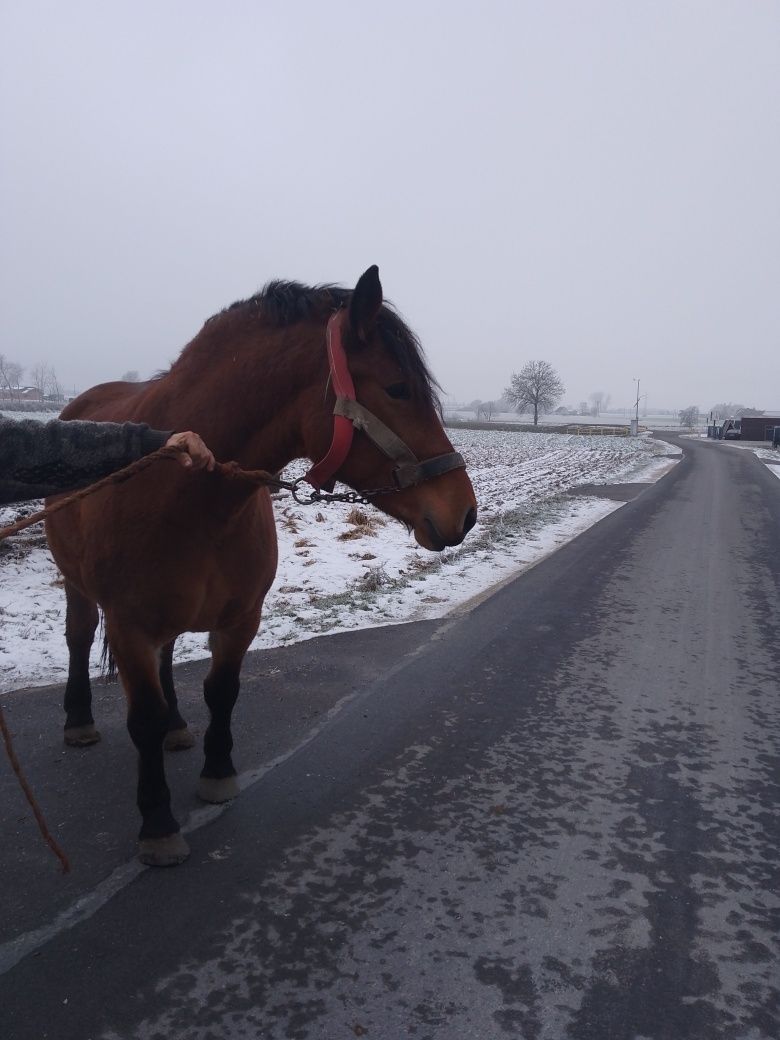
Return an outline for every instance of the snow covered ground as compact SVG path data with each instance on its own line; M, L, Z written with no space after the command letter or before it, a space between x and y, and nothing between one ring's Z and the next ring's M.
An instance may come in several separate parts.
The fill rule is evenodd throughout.
M446 615L535 563L620 505L602 498L566 497L566 491L581 484L653 481L672 464L667 456L680 453L674 446L648 438L582 436L542 433L454 430L450 436L467 461L479 505L479 522L462 545L438 555L421 550L401 525L371 508L335 504L299 507L286 493L274 497L281 560L273 588L266 601L263 626L252 648L275 646L325 633ZM0 692L64 680L68 661L64 637L64 597L61 580L38 526L0 544ZM176 661L207 656L205 634L186 634L176 642ZM0 508L0 526L40 507L40 503ZM295 464L286 475L303 473L303 464ZM94 671L98 673L98 648L93 651Z
M780 451L769 447L765 448L753 448L756 455L767 467L774 475L780 478Z

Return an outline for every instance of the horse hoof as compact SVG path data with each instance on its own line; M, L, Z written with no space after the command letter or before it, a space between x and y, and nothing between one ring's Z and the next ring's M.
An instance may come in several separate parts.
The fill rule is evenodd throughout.
M196 743L196 738L187 726L169 731L165 737L163 746L166 751L172 751L185 750L194 747Z
M93 745L101 740L101 736L93 724L64 728L64 741L66 745L74 747L85 747Z
M138 860L147 865L158 867L167 867L179 865L187 859L190 853L189 847L179 832L160 838L149 838L139 840Z
M204 777L200 777L198 781L197 794L200 799L209 803L218 804L233 800L239 793L239 788L235 775L220 779Z

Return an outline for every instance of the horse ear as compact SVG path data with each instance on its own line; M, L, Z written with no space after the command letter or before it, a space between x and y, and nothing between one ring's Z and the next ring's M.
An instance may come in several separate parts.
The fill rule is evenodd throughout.
M360 340L366 341L372 330L382 305L383 299L382 287L379 277L377 265L372 265L360 277L350 300L349 313L351 327Z

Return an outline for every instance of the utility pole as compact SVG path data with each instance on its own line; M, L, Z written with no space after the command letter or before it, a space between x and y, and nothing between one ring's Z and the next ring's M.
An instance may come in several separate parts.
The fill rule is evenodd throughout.
M634 436L638 436L639 428L639 414L638 410L640 398L639 390L640 386L640 378L635 379L636 385L635 419L631 423L632 428L631 433Z

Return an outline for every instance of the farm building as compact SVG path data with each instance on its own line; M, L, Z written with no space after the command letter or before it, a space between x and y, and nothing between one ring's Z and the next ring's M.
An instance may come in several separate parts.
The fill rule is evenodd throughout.
M774 416L763 415L761 416L743 416L741 420L741 440L759 441L772 440L774 428L780 426L780 415Z
M34 401L38 402L43 401L43 394L37 387L0 387L0 401L5 402Z

